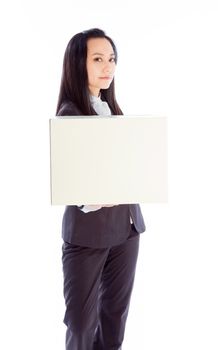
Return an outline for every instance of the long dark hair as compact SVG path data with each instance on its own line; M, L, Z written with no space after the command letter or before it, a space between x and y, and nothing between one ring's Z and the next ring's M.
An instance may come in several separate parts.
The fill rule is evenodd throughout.
M104 31L97 28L93 28L74 35L69 42L64 55L62 75L56 114L58 113L62 103L66 101L72 101L82 113L84 115L91 115L96 114L91 105L90 101L88 85L88 77L86 65L87 53L87 41L91 38L106 38L112 46L115 56L115 61L117 64L117 49L112 39L106 35ZM101 89L101 98L107 102L112 111L112 114L119 115L123 114L116 100L115 95L114 78L108 89Z

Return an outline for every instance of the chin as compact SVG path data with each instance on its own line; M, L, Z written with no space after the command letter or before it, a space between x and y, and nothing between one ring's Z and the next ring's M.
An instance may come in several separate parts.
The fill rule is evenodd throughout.
M102 90L107 89L110 87L111 83L112 82L105 84L100 87L100 89L104 89Z

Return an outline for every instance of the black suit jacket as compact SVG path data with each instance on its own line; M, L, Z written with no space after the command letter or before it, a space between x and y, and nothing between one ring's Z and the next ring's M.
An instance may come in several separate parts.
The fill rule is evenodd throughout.
M75 205L66 206L63 218L62 227L62 236L65 241L74 244L98 248L108 247L122 243L129 235L131 230L130 217L131 216L135 228L138 233L145 232L145 225L139 204L122 204L111 207L104 207L96 211L85 213L82 211ZM83 115L74 103L70 101L67 101L62 104L57 116L70 116Z

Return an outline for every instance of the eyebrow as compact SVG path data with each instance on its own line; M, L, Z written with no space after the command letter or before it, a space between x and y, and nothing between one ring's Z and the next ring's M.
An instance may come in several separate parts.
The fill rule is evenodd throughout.
M91 55L97 55L104 56L104 54L100 53L94 53ZM115 54L113 53L111 54L109 55L111 56L115 56Z

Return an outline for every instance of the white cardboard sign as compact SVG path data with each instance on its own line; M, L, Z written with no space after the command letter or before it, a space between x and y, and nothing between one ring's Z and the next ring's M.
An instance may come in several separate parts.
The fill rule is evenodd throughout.
M51 204L56 205L106 204L124 204L154 202L167 202L167 117L133 116L112 116L108 117L96 116L77 116L75 117L61 117L50 119L50 154L51 176Z

